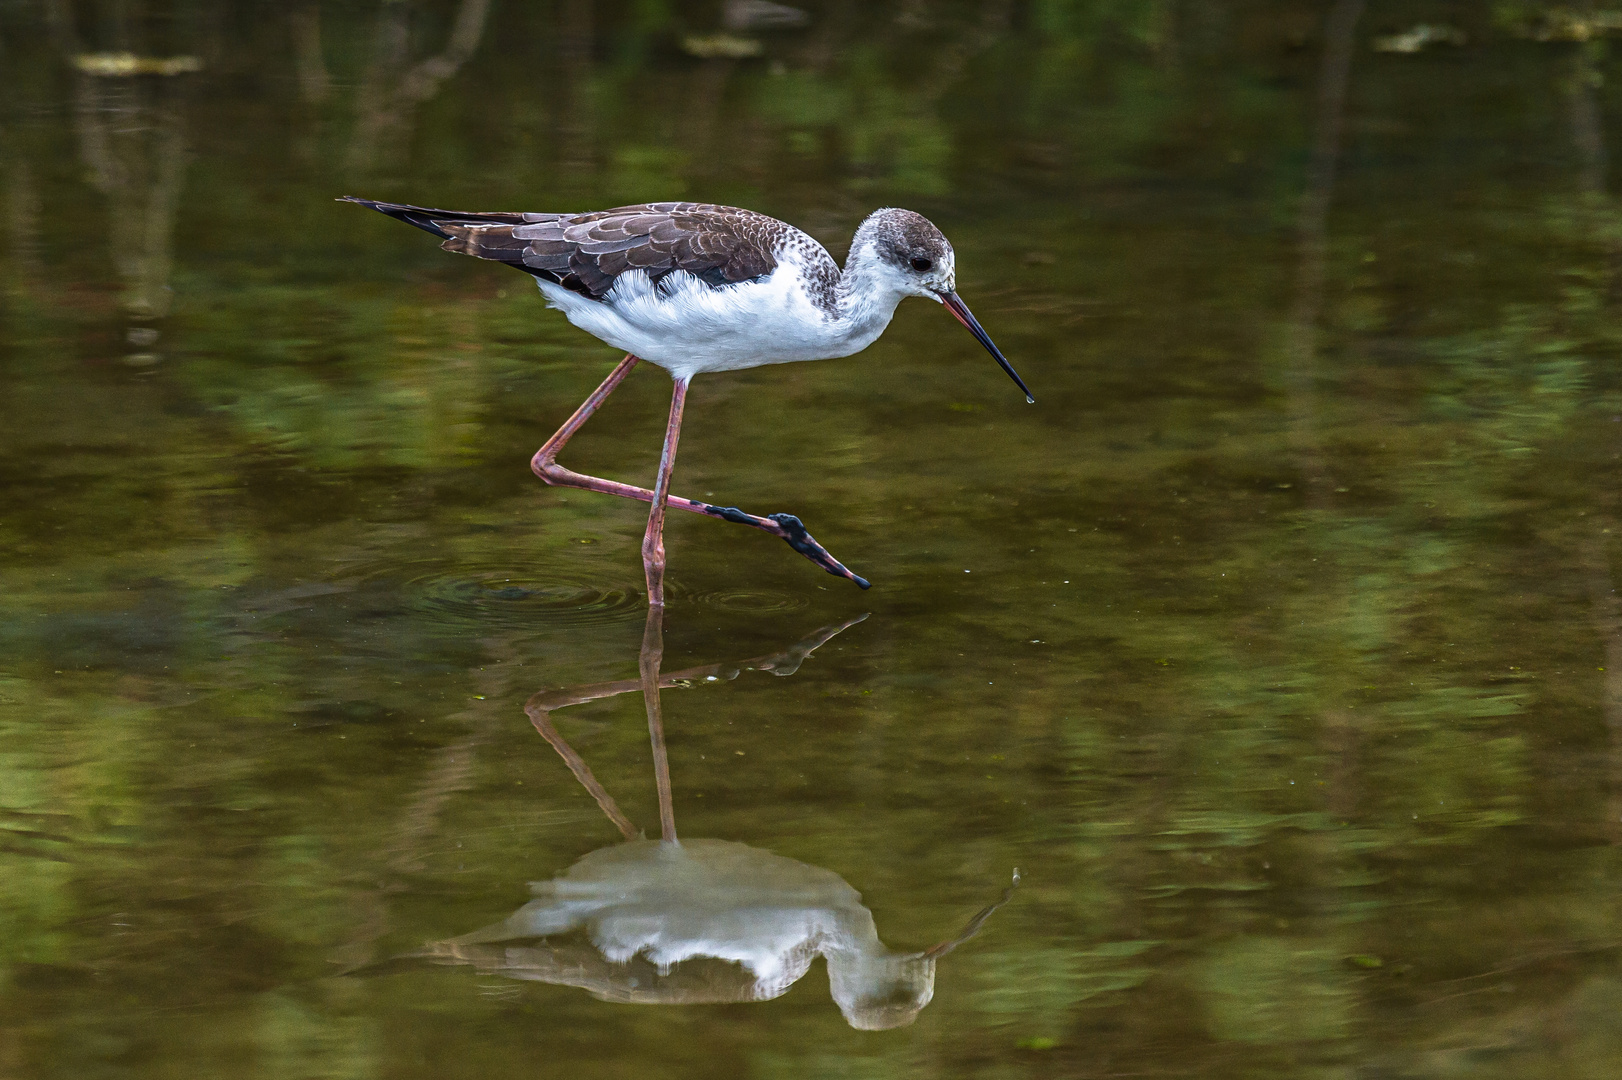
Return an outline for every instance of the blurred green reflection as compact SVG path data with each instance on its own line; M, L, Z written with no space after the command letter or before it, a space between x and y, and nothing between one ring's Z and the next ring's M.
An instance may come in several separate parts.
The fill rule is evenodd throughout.
M774 22L747 5L454 0L287 4L9 0L0 13L0 1076L810 1076L1607 1077L1617 1074L1622 820L1622 609L1616 594L1622 411L1614 5L1155 0L810 4ZM526 459L617 358L551 315L509 274L444 255L330 200L357 189L385 198L489 209L567 209L686 197L757 207L836 245L875 206L916 208L954 239L963 294L1041 400L1023 405L954 325L905 308L883 340L855 359L697 380L682 486L727 504L791 509L875 584L870 620L827 644L794 680L745 680L664 703L684 828L838 873L903 948L950 940L1015 864L1025 880L904 1030L853 1031L810 978L768 1003L626 1010L563 987L436 970L368 980L329 976L507 916L515 881L549 879L602 844L601 823L521 720L535 689L623 679L641 631L638 509L537 485ZM848 597L764 536L676 521L667 667L770 652L809 626L840 622ZM575 467L632 481L653 473L666 386L643 371L570 447ZM639 712L624 698L573 712L568 738L633 821L653 819Z

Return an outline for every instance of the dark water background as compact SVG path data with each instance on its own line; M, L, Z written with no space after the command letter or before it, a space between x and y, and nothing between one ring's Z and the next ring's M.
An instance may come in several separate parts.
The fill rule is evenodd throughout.
M719 5L472 0L329 3L0 0L0 1077L1610 1077L1622 1073L1622 504L1622 229L1607 152L1622 125L1610 5L1252 0L808 3L805 26L723 30ZM977 937L940 961L934 1002L900 1031L852 1031L818 968L772 1003L637 1008L454 965L339 978L336 973L504 918L542 881L619 836L523 713L534 692L635 676L642 633L641 505L539 485L526 459L618 358L545 309L520 274L439 252L426 236L331 198L348 193L469 209L582 209L669 197L746 204L804 226L836 252L871 208L900 204L930 215L957 245L960 290L1038 395L1033 408L933 304L905 303L887 336L858 358L697 379L674 490L762 512L789 510L875 588L860 594L761 534L685 515L671 521L666 669L755 658L866 612L786 679L755 671L663 695L681 835L734 840L832 871L860 890L886 943L913 951L950 937L1021 868L1024 884ZM637 827L658 834L649 744L638 694L563 710L553 720ZM640 369L564 455L572 467L644 483L655 465L669 381Z

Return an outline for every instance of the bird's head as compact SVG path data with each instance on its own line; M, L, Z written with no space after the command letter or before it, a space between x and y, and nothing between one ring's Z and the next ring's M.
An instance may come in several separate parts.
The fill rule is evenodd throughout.
M863 222L853 243L853 252L865 247L886 285L903 294L921 296L939 301L942 294L955 291L955 254L949 241L934 224L920 214L902 209L888 208L876 211Z
M852 242L850 263L863 265L876 283L898 297L909 295L924 297L942 304L974 335L1033 403L1034 398L1014 369L956 293L954 249L942 232L924 216L904 209L888 208L873 212L858 229Z

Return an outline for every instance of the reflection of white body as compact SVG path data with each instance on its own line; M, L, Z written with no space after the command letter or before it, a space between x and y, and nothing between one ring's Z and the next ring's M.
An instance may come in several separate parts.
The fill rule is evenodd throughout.
M701 839L681 842L635 841L589 853L558 878L532 886L537 898L500 923L424 950L433 959L474 963L511 977L582 986L605 1000L653 1002L743 1001L776 998L804 975L817 955L827 960L832 996L853 1027L888 1028L911 1022L933 996L935 957L890 953L879 940L871 914L860 902L860 894L835 873L733 842ZM544 944L529 948L479 949L494 943L565 935L582 932L600 959L594 964L582 948Z
M851 1026L872 1030L908 1025L932 998L937 960L970 937L1013 892L975 915L956 938L919 953L893 954L879 941L873 919L857 891L833 872L734 842L706 839L677 842L658 688L730 680L746 667L790 676L816 648L866 615L823 629L788 649L750 660L659 674L657 659L662 653L661 609L653 607L643 638L642 678L535 694L524 707L536 729L553 747L628 842L590 852L554 880L531 884L536 898L500 923L395 958L445 964L469 964L496 975L583 988L603 1001L645 1004L686 1004L760 1001L778 997L805 974L816 956L826 959L832 996ZM639 839L637 830L550 722L553 710L640 689L644 694L659 792L662 841Z

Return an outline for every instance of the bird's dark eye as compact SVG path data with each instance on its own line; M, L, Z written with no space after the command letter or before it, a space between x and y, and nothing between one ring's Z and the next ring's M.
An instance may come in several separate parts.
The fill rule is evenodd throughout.
M910 265L915 271L922 272L928 272L932 267L932 261L928 258L919 256L911 258Z

